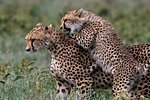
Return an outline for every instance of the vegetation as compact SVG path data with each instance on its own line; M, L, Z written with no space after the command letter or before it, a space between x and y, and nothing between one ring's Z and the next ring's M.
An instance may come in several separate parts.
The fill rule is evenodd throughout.
M26 46L24 38L27 33L33 28L35 24L40 22L46 25L52 24L58 28L59 28L60 22L61 17L69 10L83 8L91 11L97 14L110 21L115 27L118 31L121 39L127 45L137 44L142 43L146 43L150 42L150 33L149 35L150 27L150 10L149 5L150 1L148 0L105 0L0 0L0 100L41 100L45 99L48 100L55 100L56 92L56 85L55 81L51 75L50 70L50 60L51 58L49 53L45 51L40 51L33 55L25 53L25 46ZM92 98L92 100L110 100L113 98L111 90L96 92ZM75 94L73 90L68 100L77 100L77 96Z

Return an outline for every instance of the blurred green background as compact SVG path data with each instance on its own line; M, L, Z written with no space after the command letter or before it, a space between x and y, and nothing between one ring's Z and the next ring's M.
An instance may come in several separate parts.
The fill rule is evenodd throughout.
M40 51L35 54L30 54L26 53L25 49L26 45L24 37L38 22L42 23L45 25L53 24L55 27L59 28L60 22L61 17L68 11L81 8L88 10L110 21L115 27L118 30L121 40L127 45L146 43L150 42L150 10L149 3L150 5L150 0L0 0L0 100L43 100L43 98L50 100L54 100L56 93L56 85L54 80L51 76L49 69L50 63L51 58L49 53L45 51ZM94 96L95 100L111 100L112 96L111 91L106 91L104 92L99 92ZM75 99L74 92L72 96L68 99L73 100ZM36 90L39 83L40 90Z

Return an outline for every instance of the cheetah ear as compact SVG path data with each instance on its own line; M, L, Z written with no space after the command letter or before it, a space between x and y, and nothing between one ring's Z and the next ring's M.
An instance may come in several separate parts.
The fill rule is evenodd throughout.
M36 26L38 26L43 25L41 23L37 23Z
M48 27L47 25L47 31L48 29L50 35L52 32L52 25L51 23Z
M82 8L80 8L79 11L82 12L85 10Z
M79 18L81 17L84 10L85 9L81 8L77 10L76 13Z
M47 27L51 28L52 26L52 24L51 24Z
M82 8L81 8L77 10L76 9L75 13L82 12L85 10Z

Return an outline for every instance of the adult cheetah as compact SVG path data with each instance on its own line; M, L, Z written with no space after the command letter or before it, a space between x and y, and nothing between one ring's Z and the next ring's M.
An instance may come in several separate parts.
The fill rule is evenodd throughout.
M70 33L74 33L75 31L80 33L80 35L73 34L69 37L75 40L75 41L85 49L89 51L93 58L100 67L106 72L112 73L113 75L113 93L118 100L120 96L120 92L125 92L127 97L134 100L139 99L140 95L135 92L137 91L134 91L134 86L135 88L136 84L140 79L141 75L145 74L147 70L147 66L143 64L138 62L128 51L126 47L122 42L119 37L117 32L113 26L107 21L103 19L103 18L83 9L79 9L79 10L70 11L62 18L61 23L61 27L64 31L66 30L70 32Z
M70 41L68 35L64 34L61 33L61 32L50 25L47 27L46 27L41 24L37 24L26 36L25 39L27 44L26 49L27 52L33 53L35 52L39 49L45 49L50 51L52 59L51 60L51 68L52 76L54 77L58 84L57 87L58 92L57 97L61 96L61 95L65 96L70 93L72 87L76 87L75 88L79 93L82 99L83 98L87 95L89 94L93 80L91 76L90 77L91 70L87 70L90 69L86 67L91 67L93 68L97 66L97 65L92 58L89 53L84 50L81 46L79 46L71 40Z

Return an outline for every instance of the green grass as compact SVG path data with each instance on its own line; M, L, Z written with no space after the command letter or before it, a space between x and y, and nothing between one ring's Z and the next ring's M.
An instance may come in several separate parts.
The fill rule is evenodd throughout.
M10 66L7 64L6 63L1 65L0 72L0 84L1 90L0 88L0 93L2 93L0 96L0 100L39 100L47 99L50 100L55 100L56 92L56 83L52 76L51 76L49 68L40 68L35 66L31 66L36 62L30 61L28 61L26 60L24 58L19 66ZM112 98L112 94L110 90L109 91L95 94L93 91L94 97L92 97L92 100L97 100L101 98L105 98L102 100L107 100L111 98ZM76 98L78 98L74 91L73 90L68 100L79 100Z
M116 0L112 2L111 0L67 0L0 0L0 100L44 100L42 99L49 100L55 100L56 92L56 83L51 75L50 70L50 62L51 58L49 53L46 51L40 51L35 54L29 54L25 52L25 46L26 46L24 38L27 33L34 27L34 25L40 22L46 25L52 24L59 29L60 21L61 17L69 10L83 8L91 11L97 14L110 21L115 27L118 30L121 40L127 45L143 43L147 43L150 42L150 15L149 0L136 0L138 1L130 0ZM96 92L91 100L111 100L113 97L110 89L105 91ZM71 95L67 100L78 100L77 95L72 91ZM29 61L34 61L34 64L28 65Z

